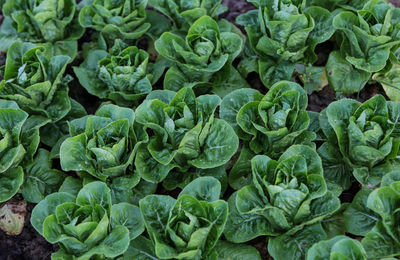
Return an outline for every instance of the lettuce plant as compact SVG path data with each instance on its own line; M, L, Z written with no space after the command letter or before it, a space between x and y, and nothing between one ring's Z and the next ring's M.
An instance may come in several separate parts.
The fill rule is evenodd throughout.
M28 114L19 108L17 104L12 101L0 100L0 134L1 138L0 155L0 202L6 201L16 194L19 190L24 180L24 173L23 169L20 165L24 162L31 160L39 144L39 132L38 127L34 127L35 121L34 119L28 119Z
M191 1L169 0L149 0L149 5L156 9L172 20L173 24L175 30L179 32L187 32L189 28L197 19L207 15L215 19L221 14L227 10L226 6L222 5L222 0L203 0Z
M76 196L69 193L61 192L54 193L48 196L38 204L32 211L31 222L34 228L50 243L58 243L60 250L52 254L52 259L92 259L92 257L105 258L114 258L124 253L127 249L131 240L140 235L144 230L144 224L138 207L127 203L112 204L111 199L111 192L105 183L96 181L86 185L82 188Z
M381 187L375 190L368 196L367 205L368 208L378 215L376 224L371 231L366 234L362 241L362 243L369 257L378 258L392 257L392 258L400 256L400 238L399 223L400 191L400 181L395 181L389 185Z
M268 247L270 255L277 259L301 259L312 243L326 238L326 234L319 222L336 211L340 208L340 201L328 190L323 174L322 162L316 151L305 145L293 145L276 161L264 155L258 155L251 160L252 182L233 194L229 200L229 215L227 225L224 234L229 241L237 243L245 242L262 235L270 236Z
M61 144L60 151L60 161L62 169L66 171L78 171L84 183L94 180L101 180L107 183L112 189L113 201L126 201L126 198L132 197L132 189L139 183L140 179L133 166L133 162L138 142L134 129L134 111L128 108L124 108L109 104L101 107L97 110L96 114L73 120L69 124L70 136Z
M78 67L74 67L74 71L83 87L91 94L103 99L109 99L119 105L128 106L137 105L139 100L145 97L152 89L151 79L151 75L147 74L148 56L147 52L134 46L128 47L120 41L116 41L114 46L108 51L98 50L91 51L88 55L87 60Z
M278 159L292 144L303 144L314 146L312 142L316 137L315 133L308 130L310 123L310 117L306 110L308 103L307 95L303 88L295 82L283 81L275 84L264 97L258 91L251 89L243 89L237 90L226 96L223 100L220 113L222 118L231 124L235 129L239 137L246 145L242 150L242 155L231 172L230 179L231 185L235 188L239 188L238 183L250 166L249 159L256 154L264 154L274 159Z
M136 122L142 125L148 136L148 142L140 145L135 161L136 169L145 180L155 183L163 181L171 171L172 182L177 185L187 182L183 179L189 178L195 174L188 173L191 169L206 170L224 165L235 153L238 147L238 138L230 125L225 120L214 118L214 113L221 101L217 95L205 95L196 97L192 89L184 88L177 93L166 91L156 92L150 95L136 110ZM165 98L171 93L170 99Z
M237 74L232 66L232 62L240 53L242 49L243 41L241 37L237 34L232 32L221 32L220 28L217 22L208 16L203 16L194 22L189 29L185 37L168 32L163 33L159 39L155 42L155 47L158 53L176 64L167 71L164 80L164 88L170 90L177 91L183 87L197 87L201 93L205 93L210 89L214 92L222 91L221 84L227 81L231 77L238 78Z
M83 7L79 14L79 23L86 28L91 28L99 32L101 32L104 37L109 40L119 39L128 40L136 40L146 33L150 27L150 23L146 22L146 10L147 0L121 0L115 1L99 0L95 0L89 5Z
M84 30L79 24L75 16L77 7L75 0L55 1L57 0L39 0L35 1L29 0L6 0L2 8L2 12L5 18L0 28L0 41L2 42L0 50L7 50L13 42L20 41L45 44L54 55L64 54L74 58L77 52L77 40L83 35Z
M0 97L4 99L15 101L20 108L32 115L37 115L54 122L59 120L67 114L71 108L71 102L68 93L68 88L67 83L71 80L71 76L63 76L67 65L70 60L70 57L63 55L52 56L46 47L29 43L14 42L9 48L3 74L3 79L0 83Z
M331 52L326 68L330 85L338 92L347 93L356 93L362 89L371 77L372 73L388 71L393 65L400 62L398 49L400 45L400 9L395 7L383 0L371 0L364 5L362 9L356 12L346 11L339 13L333 20L333 25L338 33L338 43L340 46L340 51Z
M314 63L317 59L314 49L318 44L326 41L333 35L334 31L332 24L332 14L327 10L318 6L313 6L305 9L306 0L301 1L261 0L255 0L251 1L258 7L258 10L252 10L245 14L238 16L237 23L244 26L248 35L251 47L256 55L258 64L246 68L243 73L246 74L251 71L255 71L259 73L263 84L268 88L278 81L291 79L296 63L305 64ZM254 57L249 57L241 62L243 63L254 64Z
M329 240L319 242L315 244L308 250L306 260L329 259L348 259L367 260L368 256L361 243L354 239L344 236L337 236Z
M221 186L217 179L210 177L200 177L189 184L182 190L177 199L163 195L149 195L140 201L140 209L144 219L145 225L151 239L154 244L156 257L163 259L218 259L218 253L214 250L220 236L222 235L228 215L228 205L226 201L219 200L221 188Z
M394 160L399 155L400 139L399 125L400 113L400 103L388 102L382 95L377 95L362 104L356 100L344 99L332 103L321 113L320 120L320 125L322 130L326 137L326 141L318 150L323 162L325 173L325 177L330 181L340 185L344 189L348 189L351 185L353 175L360 184L371 186L375 186L379 184L384 175L396 169L396 164Z

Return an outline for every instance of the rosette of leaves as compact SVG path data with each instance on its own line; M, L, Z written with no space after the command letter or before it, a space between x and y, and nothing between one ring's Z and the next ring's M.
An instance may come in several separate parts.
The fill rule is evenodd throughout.
M169 0L149 0L149 5L156 9L172 20L174 29L179 32L187 32L192 24L199 18L203 16L209 16L214 19L215 19L221 14L227 11L227 7L222 4L222 0L201 0L191 1Z
M356 100L348 99L344 99L331 103L327 108L321 112L320 121L321 128L327 140L318 150L324 164L325 177L330 181L339 185L345 190L350 187L354 177L360 183L367 186L376 186L380 183L383 176L395 170L397 166L396 159L399 153L400 139L399 125L400 113L400 103L386 101L382 95L377 95L362 104Z
M268 249L271 256L275 259L303 259L305 253L313 243L326 239L327 235L321 225L321 221L326 217L336 212L340 207L340 200L328 190L323 174L322 162L316 151L305 145L293 145L276 161L264 155L258 155L251 160L252 182L233 194L229 200L229 215L224 234L229 241L236 243L242 243L263 235L269 236Z
M135 114L133 110L128 108L124 108L109 104L100 107L94 115L86 116L82 118L73 120L69 124L69 128L70 136L61 144L60 151L60 160L61 166L64 171L77 171L85 183L95 180L101 180L107 183L112 190L113 200L119 202L129 200L133 193L132 189L139 183L140 177L134 169L133 162L138 142L134 127Z
M240 188L244 174L248 175L249 161L255 155L260 154L264 154L274 159L278 159L292 144L305 144L314 147L312 141L316 138L316 134L312 131L308 130L310 126L310 117L306 110L308 103L307 95L304 89L296 83L287 81L283 81L275 84L264 97L258 91L251 89L243 89L237 90L226 96L223 100L220 111L221 118L229 122L245 145L242 149L241 154L229 177L230 184L236 189Z
M110 41L118 38L124 40L135 40L139 38L148 31L151 25L146 20L146 12L147 0L120 0L116 1L98 0L94 0L91 4L82 8L79 14L79 23L86 28L91 28L101 33L105 38L105 39Z
M333 20L333 25L337 32L340 51L331 52L326 68L328 76L328 81L335 91L343 93L355 93L360 91L371 78L372 73L383 73L388 71L392 68L393 64L398 64L400 60L400 56L398 51L400 42L400 9L394 7L385 0L371 0L360 10L356 12L346 11L339 13Z
M397 177L397 181L393 182L389 185L385 185L371 192L367 200L367 207L375 213L377 217L376 225L364 236L362 243L369 257L381 259L387 257L397 258L400 254L400 235L399 226L400 190L400 182Z
M17 104L12 101L0 100L0 166L0 202L6 201L16 194L19 190L24 181L24 173L22 164L31 161L39 143L40 138L38 129L40 126L35 118L28 118L28 114L19 108Z
M2 8L2 12L5 18L0 28L0 41L2 42L0 50L4 51L8 49L14 41L18 41L45 44L49 50L53 55L68 55L73 59L77 53L77 40L83 35L84 30L79 24L76 18L76 10L77 8L75 0L58 1L50 0L40 0L36 1L28 0L6 0Z
M365 250L359 241L350 238L345 236L337 236L329 240L319 242L315 244L311 247L307 253L306 260L329 259L350 259L365 260L369 259L369 258Z
M36 230L50 243L58 243L60 250L52 254L52 259L92 259L92 257L107 258L114 258L124 253L127 249L131 240L134 239L144 231L144 224L138 207L127 203L112 204L111 199L111 192L105 183L97 181L88 184L83 187L76 196L65 192L59 192L51 194L34 207L32 212L31 223Z
M215 93L226 92L224 85L228 80L234 87L230 86L230 88L243 87L241 84L243 80L233 67L232 62L240 53L242 49L243 41L241 37L237 34L232 32L221 32L220 28L217 22L208 16L204 16L193 22L185 36L181 36L168 32L163 33L159 39L155 42L155 47L158 53L167 59L175 63L166 73L164 80L164 88L170 90L177 91L183 87L197 88L200 93L205 93L210 89Z
M238 147L238 138L230 125L222 119L215 118L214 114L221 101L217 95L203 95L196 98L192 88L183 88L177 93L165 90L151 93L143 103L136 109L136 122L142 125L148 136L148 142L141 144L135 159L135 165L142 178L150 182L157 183L166 179L163 183L167 189L173 189L178 186L185 185L198 175L217 175L223 177L225 172L222 166L234 155Z
M182 190L177 199L163 195L150 195L146 197L139 202L141 212L143 216L147 231L154 245L155 253L158 258L165 259L218 259L218 254L215 249L216 244L224 229L228 214L228 206L227 202L219 199L221 190L221 186L217 179L210 177L202 177L195 180L189 184Z
M241 73L245 75L253 71L258 72L264 85L268 88L273 84L281 80L290 80L294 71L296 64L311 64L318 60L314 51L315 47L320 43L327 41L333 35L334 31L332 24L332 14L327 10L318 6L312 6L305 9L306 0L299 1L263 0L254 0L249 2L251 2L257 6L259 10L252 10L245 14L238 16L236 22L245 27L250 43L251 47L254 52L256 57L252 56L242 59L240 67L242 68ZM255 58L257 63L253 62Z
M67 84L72 78L69 76L63 76L67 65L70 60L70 56L61 55L53 56L48 52L46 47L29 43L14 42L10 47L7 53L6 64L2 73L4 78L0 83L0 97L4 99L15 101L20 108L32 115L40 116L53 122L57 121L64 117L71 109L71 102L68 93L68 88Z
M152 88L151 80L152 76L147 74L148 56L147 52L134 46L129 47L120 41L116 41L114 45L108 52L103 50L95 50L90 52L86 60L78 67L73 68L82 86L91 94L103 99L107 99L111 100L118 105L127 106L131 107L135 105L149 93L151 92Z

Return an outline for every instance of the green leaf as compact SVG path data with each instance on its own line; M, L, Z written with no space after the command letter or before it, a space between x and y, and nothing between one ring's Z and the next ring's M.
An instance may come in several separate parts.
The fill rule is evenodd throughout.
M368 188L364 188L358 192L354 198L352 202L344 213L344 223L348 232L358 236L365 236L374 226L378 220L378 216L371 210L367 206L367 201L368 197L372 190Z
M249 241L259 236L265 235L274 236L278 235L267 219L260 215L244 214L239 213L236 207L236 203L237 191L228 199L229 207L229 214L225 229L224 234L227 240L234 243L241 243Z
M248 245L242 244L234 244L224 241L220 240L217 244L215 248L218 254L218 259L225 260L261 260L261 257L258 251L253 247Z
M275 238L269 239L268 244L268 250L270 254L273 258L278 260L283 259L303 259L308 251L312 245L322 240L326 239L326 235L322 228L320 224L309 226L298 232L292 235L284 234Z
M307 253L306 260L323 259L357 259L364 260L369 259L365 251L360 242L345 236L337 236L329 240L319 242L315 244L311 247Z
M21 193L26 201L34 203L38 203L42 200L48 195L58 190L64 180L66 176L61 172L52 168L52 161L50 157L50 153L46 150L40 148L35 159L32 163L26 166L25 171L25 181L22 187Z
M143 260L154 260L159 259L155 256L154 245L149 239L148 239L143 236L140 236L132 240L128 249L124 254L122 258L124 260L134 259Z
M128 203L118 203L120 204L115 204L111 206L110 223L111 227L114 228L120 225L127 227L129 231L129 236L130 240L134 239L140 235L145 229L143 220L140 211L139 207L132 205Z
M328 81L330 85L337 92L348 94L357 93L361 91L371 77L371 73L361 70L356 68L342 57L340 53L338 51L330 53L330 55L326 67Z
M255 155L251 150L246 147L243 147L241 151L238 159L232 168L229 174L229 182L230 186L236 190L237 190L250 183L251 179L251 170L250 172L251 165L250 161Z
M182 196L183 195L190 195L196 198L196 199L211 202L218 200L220 196L221 192L221 186L220 182L216 179L212 177L199 177L186 186L180 193L178 197L178 198Z
M400 69L400 65L395 64L388 72L384 73L378 73L374 74L372 78L381 84L384 89L386 94L389 98L389 99L393 101L398 102L400 101Z
M0 202L3 202L8 200L16 194L20 189L20 188L24 181L24 173L22 167L16 167L18 168L14 168L7 170L7 171L0 174Z
M88 205L95 206L97 203L106 209L110 209L111 205L112 205L111 201L111 197L110 190L105 183L97 181L84 185L77 195L76 199L76 203L81 206Z
M200 168L210 168L217 167L226 163L234 154L238 148L239 142L238 138L235 133L231 126L223 120L219 119L215 119L211 125L206 137L202 140L199 140L201 145L202 153L195 159L191 161L194 166ZM185 145L182 140L181 146Z

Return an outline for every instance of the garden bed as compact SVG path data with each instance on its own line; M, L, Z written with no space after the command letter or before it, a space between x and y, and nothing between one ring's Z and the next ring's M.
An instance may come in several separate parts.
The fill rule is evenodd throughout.
M59 247L49 243L40 235L36 231L30 223L30 217L34 204L28 202L25 225L21 234L17 236L9 236L0 230L0 260L12 260L27 259L31 260L40 259L50 259L51 253L57 251ZM76 100L86 108L88 114L93 114L97 109L101 103L100 99L89 94L80 84L75 77L69 84L70 90L70 96ZM320 112L339 97L330 86L326 86L320 91L314 92L308 96L308 105L307 110ZM223 0L224 4L230 9L220 16L234 23L237 16L255 8L252 4L248 3L244 0ZM367 84L359 93L342 95L340 97L344 96L350 98L363 102L378 94L382 94L387 98L386 94L380 84ZM273 259L269 256L264 236L250 241L246 243L257 248L263 259ZM252 88L259 90L264 96L269 89L265 88L257 73L250 73L246 79ZM330 51L331 45L329 43L319 45L316 50L319 59L317 63L322 67L326 64L328 57L326 53ZM340 195L341 202L351 202L356 193L360 190L359 184L353 184L350 189ZM72 66L78 66L83 60L76 59L72 64L68 65L66 72L71 75L75 75ZM90 34L94 32L89 29L79 41L79 47L90 40ZM169 192L159 187L158 192L164 194L171 194L178 195L179 189ZM5 63L5 53L0 53L0 66ZM162 89L161 79L152 89ZM234 190L229 188L225 196L227 198L232 194ZM59 160L55 160L55 168L61 169ZM400 7L400 2L397 0L391 0L392 3ZM15 198L22 200L22 196L18 194ZM143 46L147 46L146 42L142 42ZM2 16L0 13L0 24L2 20ZM239 28L244 32L244 27ZM296 80L301 83L300 79Z

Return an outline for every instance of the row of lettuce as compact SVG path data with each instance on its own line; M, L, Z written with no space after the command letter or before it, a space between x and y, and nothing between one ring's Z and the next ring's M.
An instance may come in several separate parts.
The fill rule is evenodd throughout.
M382 96L378 95L363 103L346 98L332 103L321 114L307 111L307 94L301 86L293 82L283 81L275 84L265 96L252 89L241 89L233 92L221 100L217 95L201 95L196 97L192 89L184 88L177 92L159 90L151 92L135 110L106 103L94 114L71 120L68 125L69 134L58 146L59 152L38 149L42 120L38 115L29 116L15 101L2 100L0 112L2 135L2 149L1 200L5 201L20 191L27 201L39 203L32 212L31 222L38 232L50 242L60 244L60 250L53 255L53 259L89 259L95 255L113 258L119 256L128 259L216 259L234 255L240 259L258 259L258 251L243 244L237 247L231 243L244 243L261 236L268 236L268 251L276 259L321 259L321 254L357 254L357 260L373 256L379 258L400 255L398 224L398 211L400 204L400 173L399 169L400 125L400 103L388 101ZM339 195L357 181L363 187L351 204L340 203ZM167 190L183 188L177 199L164 195L153 195L159 183ZM76 171L79 177L73 177L52 168L52 157L60 157L61 167L64 171ZM236 190L227 201L221 200L228 185ZM345 232L364 237L361 243L342 236ZM240 149L238 160L231 159ZM151 240L141 235L146 230ZM323 142L317 151L315 142ZM219 240L223 233L228 242Z
M175 0L121 0L117 1L97 0L85 0L77 4L72 0L59 2L50 0L31 1L27 0L8 1L1 0L2 11L5 18L0 28L0 50L8 50L13 42L19 41L44 44L51 55L68 55L73 61L78 53L78 41L87 29L91 29L92 40L86 38L81 55L86 60L75 72L81 83L91 94L126 105L133 103L141 96L150 92L153 84L159 79L164 69L168 68L163 85L165 89L176 91L184 86L196 89L198 93L212 92L221 96L248 84L244 79L250 72L256 72L267 88L279 81L298 77L303 80L307 92L318 90L328 83L338 93L357 93L368 83L380 83L393 101L400 101L399 81L400 61L400 8L396 8L384 0L248 0L257 8L237 17L237 23L245 27L247 38L232 23L217 17L228 9L218 0L179 1ZM126 50L123 46L112 48L115 39L120 39L129 46L134 47L142 37L149 42L146 53L131 47ZM323 52L330 55L326 64L321 64ZM239 65L232 66L232 61L240 55ZM154 9L146 10L147 5ZM149 64L148 53L152 59Z
M149 0L150 5L168 17L147 9L147 1L82 1L78 5L73 1L0 0L5 18L0 29L0 47L7 50L6 64L0 71L3 78L0 84L0 203L20 192L27 202L38 203L32 213L31 222L35 229L50 242L59 244L60 250L52 255L53 259L86 259L107 258L130 259L260 259L259 253L247 243L258 237L267 238L269 254L275 259L341 259L347 256L357 259L396 257L400 255L399 211L400 203L400 104L378 95L363 103L348 98L334 102L320 113L307 111L309 90L321 85L322 68L309 66L317 61L315 50L318 44L329 41L339 48L330 54L326 68L328 81L337 92L348 93L359 91L371 79L390 84L399 78L400 11L383 0L278 1L251 1L258 9L238 17L237 23L245 26L249 42L234 25L217 16L227 10L219 1L197 1ZM105 101L93 115L88 115L84 107L68 95L73 76L66 75L67 66L83 58L83 62L72 69L81 85L91 94ZM250 87L244 78L250 72L258 72L269 92L265 95ZM351 203L340 203L339 196L358 184L362 188ZM84 43L78 54L78 42L85 28L94 29L92 42ZM147 51L135 47L141 37L146 37L149 44ZM289 80L297 73L302 74L305 88ZM161 190L166 194L178 188L182 190L176 199L166 195L154 195ZM360 241L343 236L346 232L364 238ZM161 91L155 87L166 69ZM396 91L387 87L388 96L396 100ZM55 159L59 160L62 171L52 166ZM225 202L227 188L235 191ZM233 61L239 57L241 62L235 67Z

